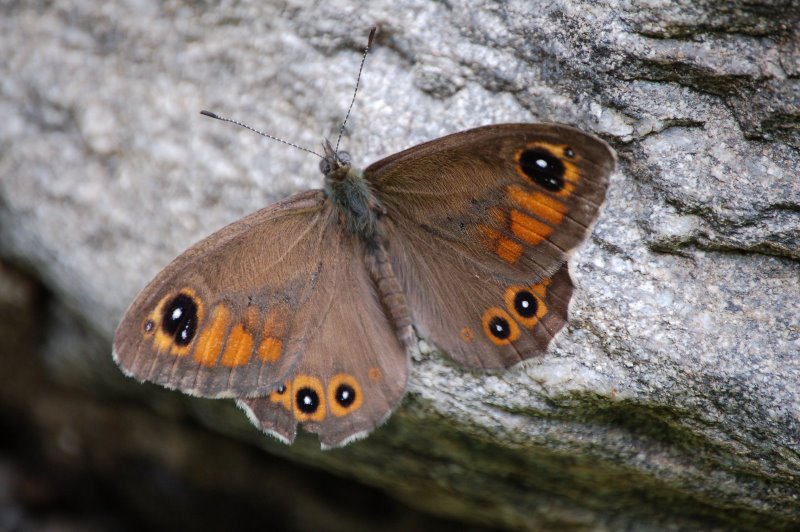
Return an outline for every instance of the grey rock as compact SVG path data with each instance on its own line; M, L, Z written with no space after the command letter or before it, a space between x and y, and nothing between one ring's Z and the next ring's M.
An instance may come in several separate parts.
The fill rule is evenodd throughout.
M465 371L432 351L414 359L408 398L390 422L365 441L339 451L320 453L311 437L287 449L255 433L229 403L190 402L195 416L216 430L300 461L354 476L434 512L469 521L519 528L797 528L800 524L800 8L795 1L474 3L448 2L292 3L277 5L248 1L222 6L141 0L104 5L79 0L69 3L5 3L0 21L0 253L36 272L63 305L79 316L86 330L77 336L54 325L46 352L52 368L78 387L109 386L121 395L152 391L123 379L92 339L82 351L80 337L109 341L123 311L139 289L177 253L206 234L280 197L322 183L314 157L199 116L205 107L304 146L315 147L324 136L334 136L347 107L368 27L382 25L343 142L363 164L423 141L473 126L506 121L563 121L602 135L617 149L621 162L593 236L570 261L577 288L569 326L542 360L490 375Z

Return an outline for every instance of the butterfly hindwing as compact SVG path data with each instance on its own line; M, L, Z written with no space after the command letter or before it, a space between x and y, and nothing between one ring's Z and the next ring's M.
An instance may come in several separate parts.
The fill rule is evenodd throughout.
M307 431L317 433L323 447L338 447L366 434L386 419L404 395L408 371L408 354L396 331L396 323L385 310L386 300L373 273L379 269L368 266L375 261L361 241L337 231L326 243L325 255L330 257L320 275L320 284L326 288L315 293L308 304L323 313L323 321L311 333L296 368L280 387L264 397L241 399L239 404L257 426L288 443L294 440L297 425L301 423Z
M507 280L503 281L491 276L477 276L459 260L441 261L435 247L424 244L425 237L419 230L408 230L399 238L394 239L392 250L399 278L406 292L416 328L422 336L430 339L454 360L466 366L484 369L494 369L512 366L520 361L542 355L551 341L566 323L569 304L573 289L566 262L550 277L539 280L519 281ZM435 289L429 288L429 283L435 284Z

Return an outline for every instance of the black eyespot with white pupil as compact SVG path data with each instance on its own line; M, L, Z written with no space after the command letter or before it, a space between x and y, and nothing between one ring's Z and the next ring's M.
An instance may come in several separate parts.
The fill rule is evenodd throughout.
M525 318L529 318L534 317L537 313L537 301L534 295L530 292L526 290L521 290L515 294L513 303L515 311L521 316Z
M313 388L305 387L298 390L296 394L296 404L298 409L305 414L312 414L316 412L320 404L320 399L318 394Z
M179 293L165 307L163 311L161 323L162 330L168 335L174 338L176 344L182 346L188 345L192 340L197 332L198 312L198 306L195 300L187 294Z
M345 408L351 406L355 402L356 398L356 393L355 389L351 386L347 384L341 384L337 386L335 392L335 396L336 402L340 405Z
M565 183L564 179L565 167L561 160L545 149L541 148L533 148L522 152L519 158L519 166L523 173L537 184L550 191L555 192L561 191L564 187Z
M501 340L507 339L511 334L511 330L509 322L504 318L498 316L494 316L489 322L488 328L490 333L497 338Z

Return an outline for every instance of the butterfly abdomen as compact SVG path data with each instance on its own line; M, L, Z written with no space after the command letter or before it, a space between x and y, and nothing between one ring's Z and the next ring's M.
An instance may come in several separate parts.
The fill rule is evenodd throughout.
M370 274L377 289L380 301L386 315L394 327L396 335L406 350L411 349L417 340L412 328L412 320L406 297L399 280L395 274L388 254L383 245L379 245L377 249L368 253L367 264Z

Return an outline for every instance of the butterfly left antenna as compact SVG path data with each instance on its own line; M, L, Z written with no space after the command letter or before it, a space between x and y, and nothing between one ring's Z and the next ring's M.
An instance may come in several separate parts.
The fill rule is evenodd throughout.
M250 130L266 138L277 141L301 150L315 155L321 159L324 157L316 152L307 148L295 144L274 136L265 133L241 122L233 119L221 116L206 110L201 110L199 114L225 122L228 122Z
M366 58L372 46L375 35L377 31L377 27L373 27L370 31L366 48L364 50L351 102L340 128L335 147L334 152L338 154L338 148L348 119L356 98L357 92L359 87L360 79Z

